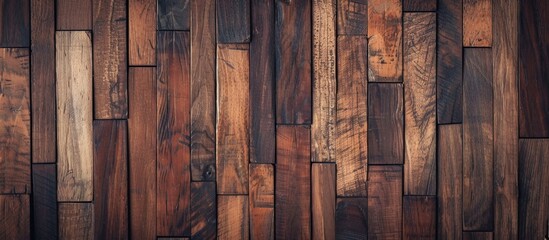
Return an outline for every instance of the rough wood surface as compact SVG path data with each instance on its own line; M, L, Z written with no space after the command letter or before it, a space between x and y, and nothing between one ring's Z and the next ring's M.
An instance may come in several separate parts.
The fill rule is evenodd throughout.
M0 239L31 239L31 219L30 196L25 194L26 195L0 195Z
M85 240L90 240L94 239L94 208L92 203L58 203L59 211L59 239L62 240L78 239Z
M1 17L0 26L0 48L17 47L29 47L30 43L30 0L2 0L0 3L0 13Z
M33 187L32 208L32 217L34 226L33 229L33 236L38 239L50 240L54 240L58 239L58 218L57 189L56 168L56 164L34 164L32 174Z
M275 239L274 231L275 231L274 223L275 177L274 166L270 164L250 164L250 188L249 193L250 199L249 203L250 219L250 239Z
M368 235L368 223L367 225L368 217L368 198L337 198L336 214L335 225L336 223L335 235L336 239L357 239L355 240L367 239Z
M463 0L463 43L464 47L491 47L492 43L492 0Z
M225 196L218 196L218 221L217 238L221 240L239 239L244 240L249 240L249 224L248 195L227 195Z
M191 182L191 203L192 207L191 218L191 237L194 239L215 239L217 227L216 196L216 192L215 183L211 182Z
M143 66L147 65L152 66L156 65L156 28L157 30L156 21L157 2L154 0L129 0L128 3L128 33L128 40L129 48L128 53L129 65L132 66L138 65Z
M158 30L177 30L188 31L190 28L190 18L191 12L190 10L192 2L197 0L157 0L158 4Z
M311 199L312 203L312 239L335 239L335 222L336 200L336 192L335 188L336 176L336 164L320 163L313 163L311 169L311 183L312 195Z
M367 13L368 15L368 8L366 0L337 0L337 35L361 35L366 36L368 30L367 26L368 22Z
M250 0L217 0L216 12L217 14L217 43L246 43L250 42L251 37L250 4Z
M402 166L395 165L389 166L369 166L368 187L368 211L368 239L400 239L402 234L402 187Z
M464 232L463 235L463 240L492 240L493 238L493 233L491 232Z
M403 11L410 12L421 12L436 11L437 9L437 0L403 0Z
M92 0L57 0L56 3L56 30L92 30ZM31 1L34 2L41 2L39 1Z
M437 201L436 196L403 196L403 239L436 239L437 232L436 229L437 223L436 219Z

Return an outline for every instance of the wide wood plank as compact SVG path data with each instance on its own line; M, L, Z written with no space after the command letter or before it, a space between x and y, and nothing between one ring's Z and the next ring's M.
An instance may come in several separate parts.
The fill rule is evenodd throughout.
M2 20L0 23L0 48L15 47L28 47L30 44L30 10L29 12L30 4L30 0L2 0L0 3L0 13Z
M68 32L58 31L56 35L56 81L57 103L57 141L58 153L57 166L58 201L91 201L93 197L93 139L92 122L93 114L92 91L92 54L91 33L82 31Z
M250 197L249 201L250 221L250 239L275 239L274 216L275 184L275 174L273 165L269 164L250 164L250 188L249 192Z
M335 223L336 227L335 232L336 230L336 239L354 239L358 240L367 239L368 235L368 223L367 225L368 217L367 213L368 209L368 202L367 198L337 198L336 215Z
M437 0L403 0L403 11L410 12L419 12L436 11L437 9Z
M436 239L437 230L436 229L437 200L436 196L403 196L403 239Z
M140 65L142 66L147 65L156 65L156 56L155 52L156 48L156 15L157 5L155 0L130 0L128 3L128 21L129 37L128 41L129 47L129 66Z
M466 47L490 47L492 44L492 0L463 0L463 45Z
M249 220L248 199L248 195L230 195L224 196L220 195L217 202L218 206L218 221L217 238L221 240L239 239L244 240L249 239Z
M33 236L38 239L50 240L54 240L58 239L58 218L57 195L56 164L34 164L32 173L33 189L32 206L33 232Z
M92 30L93 26L92 21L92 0L57 0L56 9L56 30Z
M335 181L336 183L336 165L324 163L324 164L316 163L312 165L311 169L312 207L312 237L315 239L335 239L335 220L336 198Z
M402 232L402 173L402 166L381 166L369 165L368 188L368 211L368 239L400 239Z
M191 5L194 0L157 0L158 4L158 30L179 30L188 31L190 28L190 24L191 20L190 17L191 13L190 11Z
M216 193L215 182L191 182L191 189L191 237L194 239L215 239L217 235L217 222Z
M367 28L368 20L367 16L368 12L367 0L337 0L337 35L360 35L367 36Z
M217 15L217 43L249 43L251 38L250 4L250 0L217 0L217 7L216 11Z
M93 216L94 212L92 203L59 203L59 239L62 240L78 239L85 240L90 240L94 239L94 223Z
M31 210L30 205L30 195L0 195L0 239L31 239L31 218L30 214Z
M463 240L492 240L493 238L493 233L491 232L464 232L463 235Z

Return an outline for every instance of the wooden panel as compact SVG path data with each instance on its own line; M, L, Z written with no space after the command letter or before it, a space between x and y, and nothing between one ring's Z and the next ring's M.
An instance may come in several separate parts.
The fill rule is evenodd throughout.
M0 195L0 239L31 239L30 212L30 195Z
M191 182L191 207L192 205L191 214L191 235L193 239L215 239L217 226L216 195L215 183L211 182Z
M437 121L439 124L450 123L462 123L462 0L440 0L437 12L437 47Z
M193 181L214 181L216 176L215 169L215 140L216 102L216 71L215 66L216 56L215 33L215 0L206 0L202 1L191 1L192 10L191 53L191 168Z
M56 0L57 4L56 9L57 30L92 30L92 0Z
M402 0L370 0L368 4L368 73L369 81L374 82L402 82Z
M59 203L59 240L65 240L76 239L89 240L94 239L93 203Z
M218 196L218 220L219 222L217 231L218 231L217 238L222 240L231 239L238 239L245 240L249 239L249 228L248 195L229 195L227 196Z
M30 106L29 54L29 50L12 48L8 49L0 49L0 193L4 194L27 193L31 193L31 152L30 142L31 120Z
M156 57L155 53L156 47L156 9L157 5L155 0L130 0L128 3L128 18L129 40L128 38L129 48L129 66L138 65L156 65Z
M270 164L250 164L250 199L249 203L250 215L250 239L275 239L274 212L275 188L274 184L275 178L274 166Z
M93 114L92 91L92 54L91 33L82 31L76 32L61 32L56 32L56 80L57 102L57 145L58 149L57 188L59 201L91 201L93 197L93 139L92 122Z
M36 239L53 240L58 239L58 218L57 195L56 168L56 164L34 164L32 173L33 189L32 205L33 235Z
M190 39L189 32L182 32L166 31L158 33L158 47L157 58L158 62L157 81L157 190L157 234L163 236L177 236L190 234L190 152L190 46Z
M29 0L2 0L0 3L0 15L2 16L2 20L0 23L0 48L13 47L28 47L30 44L30 21L29 12L30 5Z
M403 11L412 12L436 11L437 9L437 0L403 0Z
M217 43L245 43L250 42L251 37L250 16L250 0L217 0Z
M158 0L158 30L190 30L190 9L192 0Z
M403 196L403 239L436 239L436 218L437 200L436 196Z
M404 134L405 138L405 170L404 193L408 195L436 195L436 59L436 13L405 13L404 18L404 60L405 124Z
M464 232L463 235L463 240L492 240L493 238L493 233L491 232Z
M275 66L274 47L274 1L251 0L251 16L253 25L252 38L250 45L250 114L251 121L250 136L250 162L265 163L275 163L275 142L276 136L275 131L274 94L273 86Z
M493 124L492 83L492 54L491 49L486 48L482 49L465 49L464 54L465 61L464 65L463 128L463 210L464 230L489 231L493 230Z
M335 219L336 197L335 183L336 181L336 164L316 164L312 164L311 176L312 199L312 237L315 239L335 239Z
M369 166L368 187L368 239L400 239L402 232L402 166Z
M402 164L404 156L403 150L404 146L403 131L404 118L403 113L403 89L402 84L370 84L368 90L368 131L367 135L368 141L368 164Z
M367 16L368 12L367 1L365 0L337 0L337 35L367 35L367 26L368 20Z
M156 73L155 68L142 67L144 68L129 68L129 90L130 112L132 112L128 121L129 155L129 183L130 237L133 239L137 238L152 239L156 238L156 195L157 191L156 184L156 139L157 135L156 114Z
M275 226L277 238L286 239L296 238L307 239L311 239L311 211L310 200L311 196L310 173L310 128L306 126L281 126L277 126L277 155L275 199L276 204L275 213Z
M219 108L217 120L217 194L248 194L248 170L249 154L248 150L249 142L249 92L242 89L249 89L249 49L248 45L240 44L232 44L228 45L218 45L218 58L217 62L218 80Z
M490 47L492 44L492 0L463 0L463 45L466 47Z
M338 198L337 201L335 225L336 223L336 239L367 239L368 235L367 231L368 227L367 223L368 217L367 213L368 207L368 200L365 198Z
M128 114L127 93L127 56L126 27L127 23L126 18L126 0L93 0L93 40L94 44L93 48L94 90L94 100L95 118L100 119L120 119L127 118Z
M312 115L311 66L311 5L310 1L276 1L275 37L276 73L276 84L277 98L276 107L277 123L282 124L307 124L312 122Z
M337 41L338 53L337 60L338 58L337 114L335 148L335 152L337 168L337 196L359 196L363 197L367 196L367 165L368 161L367 154L367 36L340 36Z
M107 120L107 121L94 121L94 209L94 224L95 228L94 233L96 239L106 239L110 238L123 239L128 239L128 233L127 170L127 144L126 139L128 134L126 121L120 121Z

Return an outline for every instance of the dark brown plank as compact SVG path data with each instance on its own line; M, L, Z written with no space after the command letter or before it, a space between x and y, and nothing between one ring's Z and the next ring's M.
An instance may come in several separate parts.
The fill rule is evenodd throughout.
M545 14L549 9L549 2L538 0L520 2L520 32L519 37L520 46L519 50L520 96L520 110L519 114L520 132L520 137L549 137L549 69L546 63L549 62L549 56L547 44L549 41L549 29L545 26L549 19L549 15Z
M18 48L4 48L0 50L0 161L0 194L13 193L31 193L31 138L31 116L30 109L29 50Z
M93 0L93 59L94 81L94 115L96 119L123 119L128 117L127 84L127 50L126 33L127 23L126 0Z
M158 30L179 30L188 31L190 28L190 24L191 20L190 17L191 13L190 10L192 2L191 0L158 0Z
M30 10L29 12L30 5L29 0L2 0L0 3L0 13L2 20L0 23L0 48L13 47L28 47L30 43Z
M128 187L127 178L127 144L126 140L128 134L126 121L120 120L108 120L104 121L95 121L94 126L94 222L95 229L94 232L96 239L106 239L110 238L123 239L128 239L128 212L127 191Z
M367 36L367 29L368 20L367 16L368 12L367 0L337 0L337 35L360 35Z
M311 66L311 5L310 1L299 1L276 1L275 42L276 70L276 86L277 96L276 107L277 123L282 124L307 124L312 122L312 115Z
M475 49L465 49L464 53L463 114L463 219L464 223L463 228L468 231L493 231L493 217L494 213L493 208L493 111L492 96L493 92L492 87L492 54L491 49L485 48L479 48Z
M492 240L493 238L493 233L491 232L464 232L463 235L463 240Z
M57 30L92 30L92 0L57 0L56 9L56 14Z
M437 121L439 124L450 123L462 123L462 0L440 0L438 4L437 17L437 47Z
M403 239L436 239L436 231L437 201L436 196L403 196Z
M466 47L490 47L492 44L492 0L463 0L463 45Z
M90 240L94 239L94 221L93 216L94 212L92 203L59 203L59 239L73 239Z
M402 166L373 166L369 166L368 187L368 239L400 239L402 232Z
M249 191L250 199L249 203L250 215L250 239L275 239L274 230L275 232L274 223L274 203L275 197L274 188L275 174L273 165L269 164L250 164L250 182Z
M217 0L217 7L216 11L217 15L217 43L249 43L251 38L250 4L250 0Z
M128 30L129 28L128 39L129 48L128 52L129 64L131 66L138 65L142 66L149 65L156 65L156 56L155 52L156 48L156 15L157 5L155 0L130 0L128 3Z
M31 239L31 228L30 224L31 220L30 215L30 195L0 195L0 239Z
M32 173L33 189L32 205L33 235L36 239L53 240L58 239L58 218L57 195L56 164L34 164Z
M218 220L217 239L234 239L249 240L249 220L248 199L248 195L230 195L224 196L220 195L218 198Z
M370 84L368 88L368 130L367 134L368 144L368 164L402 164L404 160L404 145L403 126L404 122L403 109L403 88L402 84Z
M367 221L368 219L367 211L368 209L368 202L367 198L337 198L336 214L336 218L335 222L336 226L336 239L340 239L359 240L367 239L368 235L367 231L368 227Z
M437 0L403 0L403 11L410 12L419 12L432 11L436 11L437 9Z
M216 99L216 71L215 66L216 56L215 33L215 0L206 0L202 1L191 1L192 12L191 51L191 168L193 181L215 181L215 145Z
M158 33L158 40L157 59L158 63L157 80L157 201L157 234L163 236L175 236L190 235L190 183L191 179L190 168L190 44L189 32L164 31Z
M250 136L250 162L265 163L275 163L275 141L276 137L275 130L274 95L275 95L273 86L275 66L274 47L274 1L251 0L252 36L252 40L250 43L250 114L251 121Z
M312 238L317 239L335 239L335 219L336 197L335 182L336 184L336 164L323 163L325 164L316 163L312 165L311 169L312 209Z
M306 239L311 239L311 206L310 163L310 128L306 126L277 126L277 154L275 200L276 205L275 210L275 220L276 238L289 239L295 238Z
M215 239L216 237L217 224L216 199L216 190L214 182L191 182L191 189L191 237L194 239Z

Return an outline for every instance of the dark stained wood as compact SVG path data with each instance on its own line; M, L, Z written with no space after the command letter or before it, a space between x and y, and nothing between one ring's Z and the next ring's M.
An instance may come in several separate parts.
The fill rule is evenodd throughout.
M463 0L463 43L464 47L490 47L492 44L492 0Z
M158 33L158 40L157 59L158 63L157 78L157 181L157 234L161 236L175 236L190 235L190 183L191 179L190 168L190 46L190 36L189 32L162 31Z
M436 196L403 196L403 239L436 239L437 232L436 229L437 200Z
M491 232L464 232L463 235L463 240L492 240L493 238L493 233Z
M250 134L250 162L265 163L275 163L275 125L274 98L275 94L274 89L275 66L274 47L274 1L251 0L252 41L250 43L250 114L251 121Z
M403 110L404 106L403 99L403 88L402 84L370 84L368 88L368 130L367 134L368 144L368 164L402 164L404 160L404 145L403 127L404 121Z
M30 215L31 210L30 203L30 196L25 194L26 195L0 195L0 239L31 239L31 219Z
M29 47L30 43L30 5L29 0L2 0L0 3L0 14L1 18L0 27L0 48L15 47Z
M128 134L126 121L121 120L94 121L94 224L94 234L96 239L106 239L110 238L123 239L128 239L128 211L127 192L128 186L127 179L127 144L126 140Z
M217 226L216 197L216 190L214 182L191 182L191 207L192 205L191 214L191 237L194 239L215 239Z
M29 50L18 48L4 48L0 50L0 194L31 193L31 131L30 95L29 64Z
M310 160L310 128L306 126L285 126L281 125L277 127L277 156L275 192L275 221L276 237L282 239L290 239L294 238L307 239L311 239L311 209Z
M276 113L277 123L282 124L310 124L312 120L312 108L311 73L312 69L311 62L311 58L312 54L311 49L312 42L311 33L311 5L310 1L284 1L280 0L276 2L275 38L276 72Z
M485 48L479 48L475 49L465 49L464 54L464 74L463 91L464 91L463 116L463 229L469 231L491 231L493 228L493 216L494 214L493 203L493 125L492 54L491 49Z
M368 20L367 16L368 12L367 0L337 0L337 35L360 35L367 36L367 29Z
M92 0L56 0L56 24L57 22L56 30L92 30Z
M312 165L311 169L312 209L312 239L335 239L335 220L336 198L335 181L336 183L336 165L334 164L322 163L324 164L316 163Z
M249 193L250 199L249 203L250 219L250 239L275 239L274 215L275 185L275 177L274 166L270 164L250 164L250 188Z
M187 31L190 29L190 25L191 19L190 20L191 10L190 12L191 5L194 0L157 0L158 4L158 30L182 30Z
M400 239L402 232L402 166L392 165L394 166L381 166L369 165L368 188L368 231L368 239Z
M215 0L206 0L202 1L191 1L192 12L191 48L191 172L193 181L215 181L215 155L216 91L216 71L215 66L216 56L215 33Z
M437 0L403 0L403 11L410 12L417 12L436 11L437 9Z
M367 212L368 208L368 202L367 198L337 198L336 215L335 223L336 227L335 232L336 230L336 239L341 239L358 240L367 239L368 235L368 226L367 222L368 218Z
M156 15L157 5L155 0L130 0L128 3L128 40L129 48L128 46L129 66L138 65L156 65L156 20L157 16Z
M94 115L96 119L123 119L128 117L127 84L127 28L127 12L126 0L93 0L93 55L94 89Z
M73 239L90 240L94 239L94 212L92 203L83 203L59 203L59 239Z
M217 0L216 12L217 14L217 43L246 43L250 42L251 37L250 4L250 0Z
M58 239L58 218L57 195L56 164L34 164L32 174L33 187L32 208L33 230L33 236L38 239L51 240Z
M217 239L234 239L249 240L249 220L248 199L248 195L230 195L224 196L220 195L218 198L218 220Z

